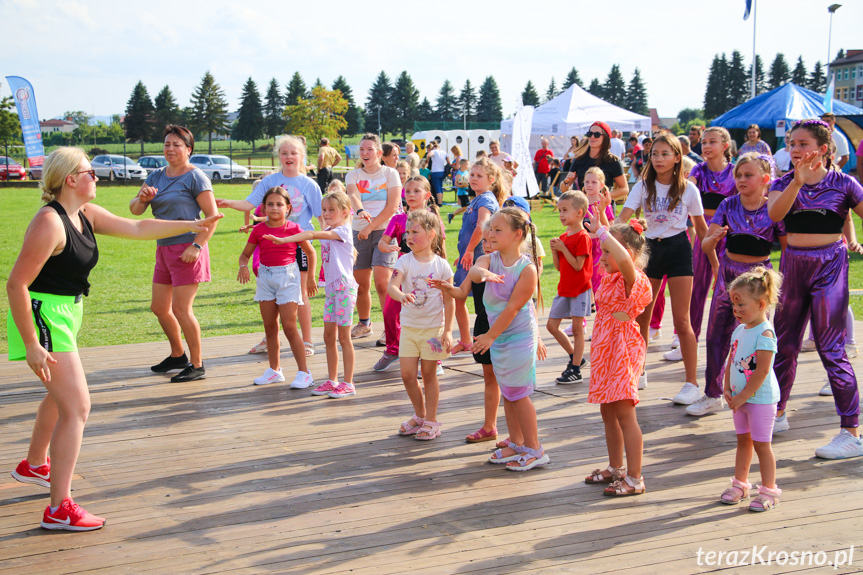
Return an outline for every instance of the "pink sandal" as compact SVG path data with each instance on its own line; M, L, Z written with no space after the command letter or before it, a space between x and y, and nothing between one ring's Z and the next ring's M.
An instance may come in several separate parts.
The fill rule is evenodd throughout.
M466 443L475 443L495 440L497 437L497 430L495 427L492 431L488 431L481 427L481 428L466 437Z
M624 478L626 474L626 467L615 468L610 465L605 470L599 469L594 470L589 476L585 477L584 482L587 484L609 484Z
M732 486L723 491L720 497L720 502L729 505L734 505L739 503L742 499L746 499L750 497L749 490L753 487L750 483L738 480L737 478L731 478L731 482Z
M413 414L410 419L401 424L398 433L403 436L414 435L421 429L425 421L425 419Z
M755 512L762 512L769 511L779 503L782 492L778 487L773 489L758 485L758 491L759 495L753 498L749 506L749 510Z
M433 422L426 420L423 423L421 428L416 433L414 437L417 440L424 441L433 440L441 435L441 428L442 424L438 422Z

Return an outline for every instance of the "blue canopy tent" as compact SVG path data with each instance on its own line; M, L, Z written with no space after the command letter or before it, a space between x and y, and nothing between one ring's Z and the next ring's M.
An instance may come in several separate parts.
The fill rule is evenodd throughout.
M777 121L785 120L786 128L790 128L793 122L806 118L819 118L825 111L822 94L803 88L792 83L789 83L753 98L711 121L711 125L724 127L729 130L734 129L744 130L751 124L758 124L764 132L774 135ZM834 99L832 112L837 116L853 116L863 114L863 109ZM851 154L845 172L857 165L853 150L849 150ZM855 150L860 141L852 142L851 134L844 133L849 142ZM842 122L837 121L837 128L841 128Z

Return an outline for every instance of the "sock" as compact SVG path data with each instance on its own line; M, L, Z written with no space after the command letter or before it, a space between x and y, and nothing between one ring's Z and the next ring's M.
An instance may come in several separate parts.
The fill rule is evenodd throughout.
M370 318L366 319L359 319L359 323L363 325L368 326L370 325Z
M35 470L42 466L35 466L31 464L28 461L28 465L31 470Z
M51 515L52 514L56 513L59 507L59 506L57 507L49 507L50 511Z
M570 364L574 364L573 354L569 354L569 362Z

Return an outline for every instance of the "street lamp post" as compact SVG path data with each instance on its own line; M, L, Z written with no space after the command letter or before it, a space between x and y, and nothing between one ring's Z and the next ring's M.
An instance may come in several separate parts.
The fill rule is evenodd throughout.
M831 52L832 28L832 21L833 15L841 6L841 4L833 4L828 7L828 11L830 14L830 19L828 35L828 58L827 56L828 76L830 72Z
M378 128L379 138L384 139L382 138L381 117L380 115L381 111L381 107L379 104L377 108L378 122Z

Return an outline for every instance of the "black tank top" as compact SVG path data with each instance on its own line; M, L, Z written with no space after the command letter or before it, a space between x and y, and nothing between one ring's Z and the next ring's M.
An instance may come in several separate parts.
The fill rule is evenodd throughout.
M98 261L98 249L91 225L79 210L82 232L78 231L72 224L63 207L58 202L54 201L46 205L55 210L62 220L65 229L66 243L62 252L48 258L36 278L29 287L30 291L59 295L80 296L89 294L88 276Z

